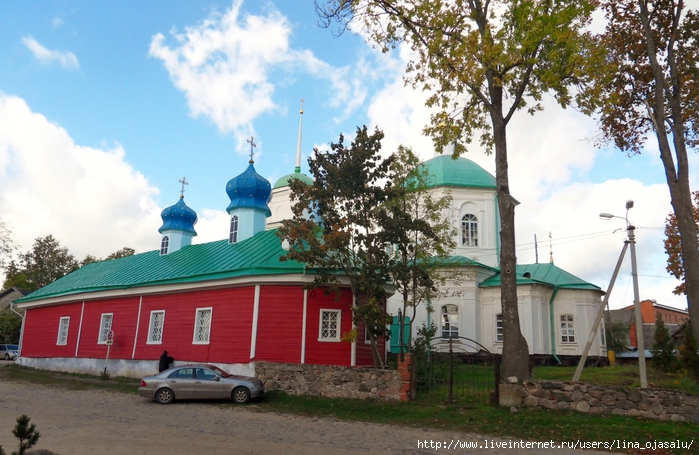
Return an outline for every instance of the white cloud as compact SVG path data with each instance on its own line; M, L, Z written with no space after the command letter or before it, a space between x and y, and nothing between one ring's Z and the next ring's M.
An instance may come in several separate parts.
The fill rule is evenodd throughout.
M49 64L53 62L57 62L63 67L67 69L79 69L79 63L76 55L71 52L63 51L50 50L41 45L40 43L30 36L26 36L21 39L23 43L42 64Z
M104 150L77 145L66 131L43 116L32 111L22 98L0 94L0 213L4 221L14 228L14 239L24 252L29 249L37 237L52 234L80 260L89 253L100 258L127 245L141 252L157 248L160 236L158 232L160 208L153 202L159 191L153 186L125 160L125 152L120 145Z
M62 18L56 17L51 22L51 23L54 28L58 28L62 26L64 24L64 20Z
M289 73L304 72L329 83L333 91L330 106L343 108L344 117L359 107L365 99L367 89L362 77L367 74L365 65L341 68L336 68L319 59L310 50L290 48L292 28L288 20L278 10L270 9L266 16L257 16L241 12L243 0L234 0L232 6L223 14L215 12L194 26L187 27L183 33L170 32L176 44L169 46L164 35L158 32L151 41L149 56L162 60L175 86L185 94L192 117L208 117L224 133L233 132L237 137L239 151L244 150L244 138L253 133L253 121L264 114L280 109L274 101L275 86L271 81L271 72L282 71Z

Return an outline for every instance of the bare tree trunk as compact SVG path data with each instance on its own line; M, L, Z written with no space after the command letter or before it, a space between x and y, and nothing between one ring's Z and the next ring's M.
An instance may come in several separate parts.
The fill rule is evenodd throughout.
M656 41L650 26L647 1L639 0L640 14L646 40L646 47L655 82L654 106L648 105L648 114L652 118L659 147L661 160L664 166L666 178L681 240L682 260L685 276L685 291L692 329L696 338L699 339L699 240L697 236L697 228L693 215L693 206L689 181L689 168L685 138L684 117L682 107L682 81L678 74L676 56L674 49L674 38L668 43L667 64L670 70L670 81L666 80L663 69L657 57L658 51ZM683 2L680 0L675 7L673 22L673 31L677 29L680 19ZM673 138L674 156L668 136L665 103L669 104L670 126Z
M515 231L515 203L510 194L509 186L506 129L505 121L502 115L502 88L489 80L492 104L491 111L495 149L496 173L496 181L501 228L500 235L501 247L500 256L501 299L503 322L503 339L502 374L505 379L515 375L520 382L530 377L528 344L521 332L518 310L516 276Z

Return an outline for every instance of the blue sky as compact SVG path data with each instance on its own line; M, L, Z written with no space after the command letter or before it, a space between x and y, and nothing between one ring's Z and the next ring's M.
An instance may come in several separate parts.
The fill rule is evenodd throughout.
M94 2L90 1L0 2L0 217L13 229L15 240L23 250L30 248L34 238L52 233L80 259L89 253L100 257L127 245L146 252L159 246L160 211L178 200L182 175L188 180L184 201L199 214L196 243L224 238L227 232L225 183L247 166L245 139L256 135L256 170L271 181L294 170L300 99L304 98L303 165L313 147L324 147L343 133L350 138L358 125L378 126L385 132L384 149L391 152L400 144L411 146L425 160L433 156L432 142L420 134L430 114L423 106L425 95L403 86L403 70L410 54L405 48L386 55L373 50L360 36L348 33L336 38L330 30L318 28L312 1L149 1ZM511 191L521 203L517 210L518 261L535 262L534 235L539 241L539 261L548 261L551 247L556 264L605 289L624 240L623 220L600 221L599 211L624 215L625 200L634 199L637 204L628 216L637 226L641 297L684 308L684 300L669 293L676 283L665 274L661 227L670 208L662 167L652 144L646 153L629 159L617 150L595 148L592 139L597 133L594 121L572 110L560 110L552 100L545 100L546 110L531 118L521 111L509 127ZM611 299L613 308L632 303L630 272L624 269ZM493 158L474 147L466 156L494 173Z

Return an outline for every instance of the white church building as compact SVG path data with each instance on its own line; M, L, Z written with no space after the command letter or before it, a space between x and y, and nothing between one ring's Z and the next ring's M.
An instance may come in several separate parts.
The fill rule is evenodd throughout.
M451 220L457 233L456 248L451 254L463 270L460 284L448 289L444 298L418 305L412 325L412 336L416 337L419 327L434 325L437 329L437 336L445 339L450 337L464 337L475 341L493 353L501 353L503 341L499 265L499 231L500 227L495 177L470 160L445 154L433 158L423 163L430 176L429 185L433 192L452 195ZM532 355L551 356L558 362L562 356L578 356L582 354L604 293L597 285L586 282L551 263L518 264L516 270L519 317L522 331ZM592 357L606 357L604 330L599 331L588 354ZM402 296L398 293L388 300L388 312L395 316L402 307ZM395 353L398 337L394 333L391 344ZM408 308L405 316L412 317L414 309Z

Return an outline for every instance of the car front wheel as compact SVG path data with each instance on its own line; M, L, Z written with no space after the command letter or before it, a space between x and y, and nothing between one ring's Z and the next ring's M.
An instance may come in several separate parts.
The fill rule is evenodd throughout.
M9 354L5 354L5 360L10 360L10 358Z
M232 399L235 403L242 404L247 403L250 399L250 393L248 389L244 387L236 387L232 392Z
M158 403L163 404L169 404L173 402L175 397L174 396L174 392L169 388L162 388L157 391L156 395L156 399Z

